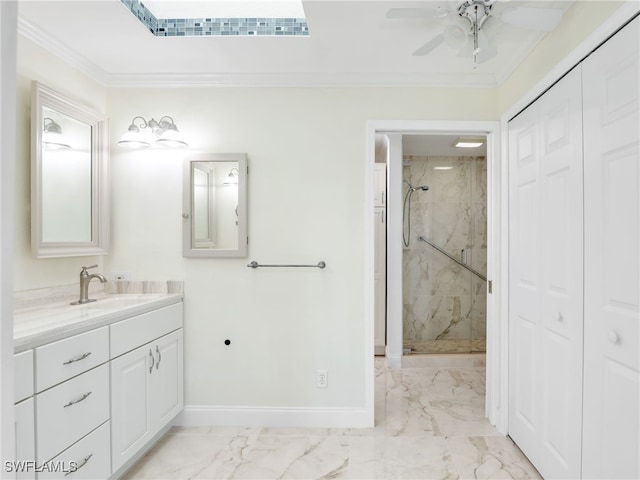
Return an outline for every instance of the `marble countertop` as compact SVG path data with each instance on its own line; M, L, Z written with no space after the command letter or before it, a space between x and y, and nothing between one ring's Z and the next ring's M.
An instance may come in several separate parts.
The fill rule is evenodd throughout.
M98 301L80 305L70 305L67 300L60 300L49 303L19 308L14 311L14 352L17 353L134 316L159 308L183 301L183 293L168 293L116 294L100 293L90 296Z

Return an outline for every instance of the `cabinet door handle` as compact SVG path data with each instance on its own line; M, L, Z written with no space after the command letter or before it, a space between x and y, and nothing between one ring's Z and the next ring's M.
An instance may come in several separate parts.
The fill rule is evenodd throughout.
M76 472L86 465L93 455L92 453L83 459L84 460L77 465L76 465L75 469L68 471L70 472L65 473L65 477L71 474Z
M151 347L149 351L149 356L151 359L151 364L149 368L149 372L151 375L153 367L155 363L155 359L152 352Z
M86 393L82 396L82 397L76 400L73 400L64 405L63 408L66 408L83 401L91 395L93 393L90 391Z
M63 362L63 365L67 365L72 363L80 361L86 358L92 354L92 352L87 352L76 358Z
M160 363L161 359L161 353L158 346L156 344L156 353L158 354L158 358L156 364L156 370L160 369L159 368Z

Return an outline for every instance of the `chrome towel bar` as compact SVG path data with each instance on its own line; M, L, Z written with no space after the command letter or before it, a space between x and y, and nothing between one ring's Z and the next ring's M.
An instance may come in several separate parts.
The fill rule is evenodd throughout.
M318 264L314 265L285 265L286 264L278 265L268 265L260 264L256 261L252 261L246 266L255 269L260 267L279 268L287 268L291 267L296 268L305 267L318 268L323 269L326 267L326 263L323 261L318 262Z

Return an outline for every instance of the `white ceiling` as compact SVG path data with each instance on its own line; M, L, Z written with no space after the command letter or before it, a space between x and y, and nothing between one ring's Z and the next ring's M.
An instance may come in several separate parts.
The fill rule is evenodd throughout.
M68 1L46 0L19 0L19 32L37 42L107 86L146 85L280 85L286 86L379 85L416 85L493 87L500 85L542 38L545 33L513 27L491 17L485 25L486 33L499 51L496 57L474 69L469 47L466 57L443 44L425 57L412 56L412 52L442 31L446 21L427 19L388 19L384 16L390 8L435 6L447 3L433 1L411 2L394 0L362 1L302 0L310 37L154 37L119 0L78 0ZM573 1L514 1L498 0L492 9L496 15L507 6L528 5L568 9Z

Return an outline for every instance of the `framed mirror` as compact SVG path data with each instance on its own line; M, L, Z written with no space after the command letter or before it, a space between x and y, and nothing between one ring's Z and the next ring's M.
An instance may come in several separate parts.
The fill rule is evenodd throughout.
M185 159L183 178L183 257L247 257L247 157L245 153L215 154L206 154L192 155Z
M32 82L31 130L31 225L32 253L37 258L101 255L108 253L109 241L108 170L108 124L106 116L56 92L38 82Z

